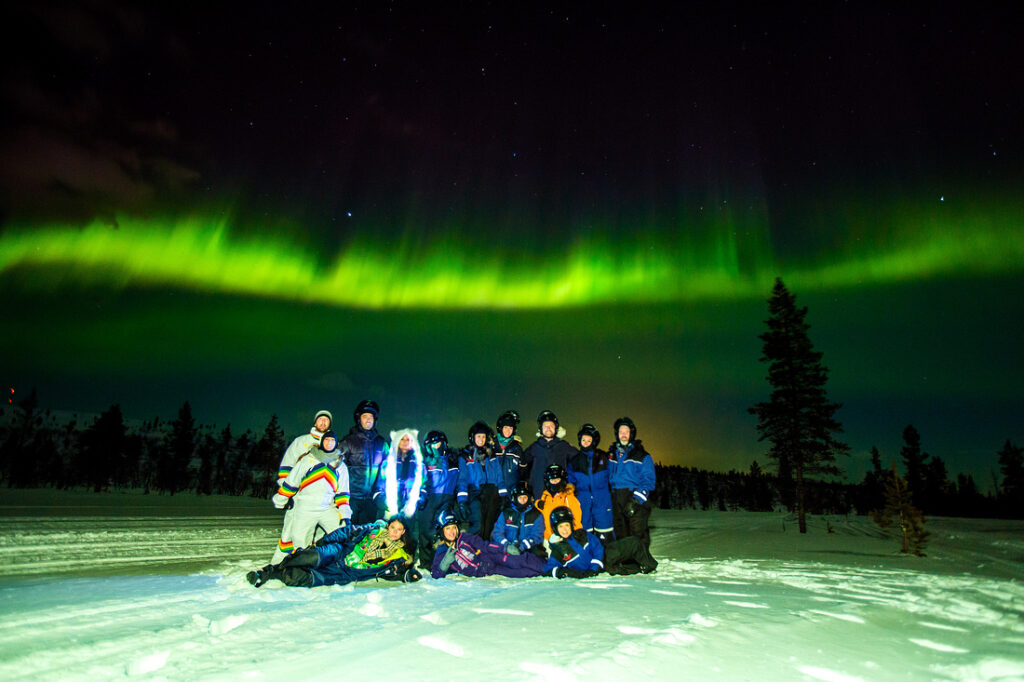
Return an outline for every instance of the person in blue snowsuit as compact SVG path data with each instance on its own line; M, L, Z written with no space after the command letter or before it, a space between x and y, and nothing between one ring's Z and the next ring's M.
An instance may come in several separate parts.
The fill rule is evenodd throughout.
M517 554L532 552L543 559L547 558L543 543L544 523L540 512L533 504L528 485L524 480L515 485L511 496L494 524L491 535L492 542L502 546L508 553Z
M484 540L478 535L462 531L455 516L448 514L439 523L439 541L431 568L431 576L437 580L454 573L470 577L481 577L496 575L514 578L534 577L542 575L545 560L529 552L517 555L506 552L500 545Z
M604 542L613 539L613 526L612 499L610 487L610 475L608 454L597 447L600 442L600 432L593 424L587 423L582 426L578 433L579 452L568 460L568 478L575 488L575 494L580 503L582 515L581 522L583 529L594 533Z
M435 430L429 432L423 442L424 468L425 479L423 493L420 500L423 509L417 515L419 558L419 568L429 569L433 556L431 549L435 534L436 522L439 514L445 510L452 511L455 487L457 482L457 455L448 448L447 437L443 432Z
M468 532L479 536L481 530L481 500L482 488L487 482L485 467L486 460L491 456L492 452L489 442L492 433L490 427L479 420L471 426L468 432L469 444L459 453L458 468L458 477L456 489L456 498L458 513L461 521L466 524Z
M650 498L656 485L655 470L653 460L636 437L637 429L630 417L623 417L615 421L614 428L616 441L609 450L610 474L614 530L616 538L621 539L631 536L636 537L649 549L650 545L649 520L653 506Z
M559 507L551 511L550 520L554 532L549 540L551 554L544 568L545 572L557 578L573 578L582 579L594 577L603 570L612 575L630 575L638 573L653 573L659 565L643 544L634 537L602 543L596 535L581 529L573 530L574 516L568 507Z
M386 523L382 520L359 526L344 526L323 537L315 546L300 550L288 556L280 563L249 572L246 577L257 588L274 578L290 586L309 587L349 583L377 578L414 582L423 576L412 567L412 557L403 550L410 537L402 517L395 517Z
M499 492L502 498L507 499L515 485L519 482L524 466L522 462L523 453L522 442L516 432L520 419L519 414L513 410L509 410L500 415L496 423L497 429L493 445L496 459L500 462L499 466L502 476ZM501 494L501 488L507 492Z
M592 533L581 529L573 530L573 515L568 507L557 507L550 513L550 521L553 532L549 540L550 555L544 567L544 572L558 578L587 578L595 576L604 568L604 548L599 539Z

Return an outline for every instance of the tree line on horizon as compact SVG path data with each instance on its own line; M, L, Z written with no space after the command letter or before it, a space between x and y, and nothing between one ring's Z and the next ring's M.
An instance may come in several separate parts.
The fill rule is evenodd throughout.
M173 421L154 419L136 427L126 426L120 406L115 404L85 425L76 419L61 424L49 410L42 410L34 390L0 418L0 483L7 487L25 488L48 487L67 489L86 487L97 492L128 489L171 495L183 492L269 498L276 490L278 464L288 442L275 414L260 434L249 430L235 435L230 425L222 428L197 423L188 402L184 403ZM1024 450L1008 441L997 455L1002 476L994 493L982 494L970 475L960 474L950 481L943 461L924 452L918 430L909 425L904 431L904 445L900 454L915 504L929 515L1024 518ZM668 509L773 511L782 509L796 511L796 490L792 478L765 470L755 461L747 472L720 472L674 465L656 465L658 485L652 498L658 507ZM884 506L886 475L878 449L872 448L872 468L860 483L805 479L804 506L810 514L867 514Z

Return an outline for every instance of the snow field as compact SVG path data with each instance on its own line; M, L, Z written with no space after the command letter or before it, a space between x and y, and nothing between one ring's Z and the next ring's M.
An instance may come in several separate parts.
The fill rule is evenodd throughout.
M1024 680L1024 584L1019 577L1000 577L1011 560L1003 553L1013 538L994 538L983 522L959 529L956 543L936 547L943 570L920 570L932 564L894 555L891 543L854 519L848 534L807 536L776 532L778 517L741 513L716 515L658 511L652 551L662 564L654 575L584 580L427 578L416 584L373 583L310 589L287 588L275 581L257 590L244 581L244 572L267 560L277 528L247 517L139 523L96 518L69 529L66 520L49 529L38 527L39 519L0 519L7 551L18 536L49 569L33 573L17 551L4 555L23 569L0 581L0 679L86 680L105 679L335 679L357 673L361 664L413 679L497 680L706 679L743 680ZM83 540L106 539L99 563L121 558L122 574L110 575L100 566L89 566ZM63 576L62 540L92 576ZM203 559L172 560L187 547ZM980 561L998 571L962 571ZM132 553L149 558L131 564Z

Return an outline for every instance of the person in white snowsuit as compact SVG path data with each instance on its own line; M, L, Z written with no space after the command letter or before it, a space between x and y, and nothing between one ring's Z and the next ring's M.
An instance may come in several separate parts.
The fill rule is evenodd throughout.
M270 563L275 565L297 550L311 546L318 535L317 530L322 529L322 535L328 534L347 523L351 516L348 469L340 458L335 434L328 430L319 440L317 444L300 457L285 478L280 480L278 492L273 496L273 503L277 508L286 510L280 539Z
M310 449L318 446L323 434L329 430L333 422L332 414L326 410L319 410L314 417L314 425L309 433L301 435L293 440L284 453L278 471L278 483L287 476L300 457L307 453Z
M389 519L400 515L410 530L411 540L405 550L415 557L417 548L416 535L418 512L426 503L425 478L425 465L418 439L418 430L406 428L390 432L391 442L378 479L378 489L383 492L386 506L385 517Z

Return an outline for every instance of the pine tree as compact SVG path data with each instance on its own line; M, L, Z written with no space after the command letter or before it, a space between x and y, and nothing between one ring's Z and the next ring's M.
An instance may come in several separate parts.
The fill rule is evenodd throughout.
M888 528L895 522L901 532L902 544L901 552L925 557L924 548L930 533L922 527L925 521L921 511L912 505L912 495L906 480L899 476L895 462L890 475L885 477L885 508L872 510L872 516L876 523L883 528Z
M166 445L166 453L163 459L164 465L160 483L160 487L169 491L172 495L177 491L189 489L189 467L196 448L197 436L195 421L192 415L190 404L186 401L179 410L177 419L171 422L171 430Z
M903 432L904 445L900 453L906 469L906 480L917 504L922 504L925 493L925 465L928 455L922 450L920 434L913 425L908 425Z
M252 496L260 498L268 498L274 490L274 486L277 479L277 471L281 455L286 446L284 433L278 422L276 414L271 417L262 437L253 450L254 478Z
M84 459L87 466L85 480L93 486L94 492L99 492L108 487L111 480L124 474L123 462L126 443L126 429L119 404L114 404L94 420L83 436Z
M1015 446L1011 441L1007 440L998 455L999 466L1003 477L999 489L999 500L1002 513L1013 518L1024 518L1024 448Z
M840 475L839 469L834 464L837 454L848 454L850 448L835 437L843 428L834 415L841 405L828 400L825 388L829 371L822 364L823 353L814 350L808 335L809 326L805 321L807 308L796 308L795 298L777 277L769 303L768 331L758 336L764 342L761 361L770 363L767 380L773 388L769 401L759 403L747 410L758 417L759 441L767 440L772 444L766 456L774 460L778 470L780 489L785 490L786 481L791 473L793 480L793 503L797 513L800 533L806 533L806 477L818 475Z

